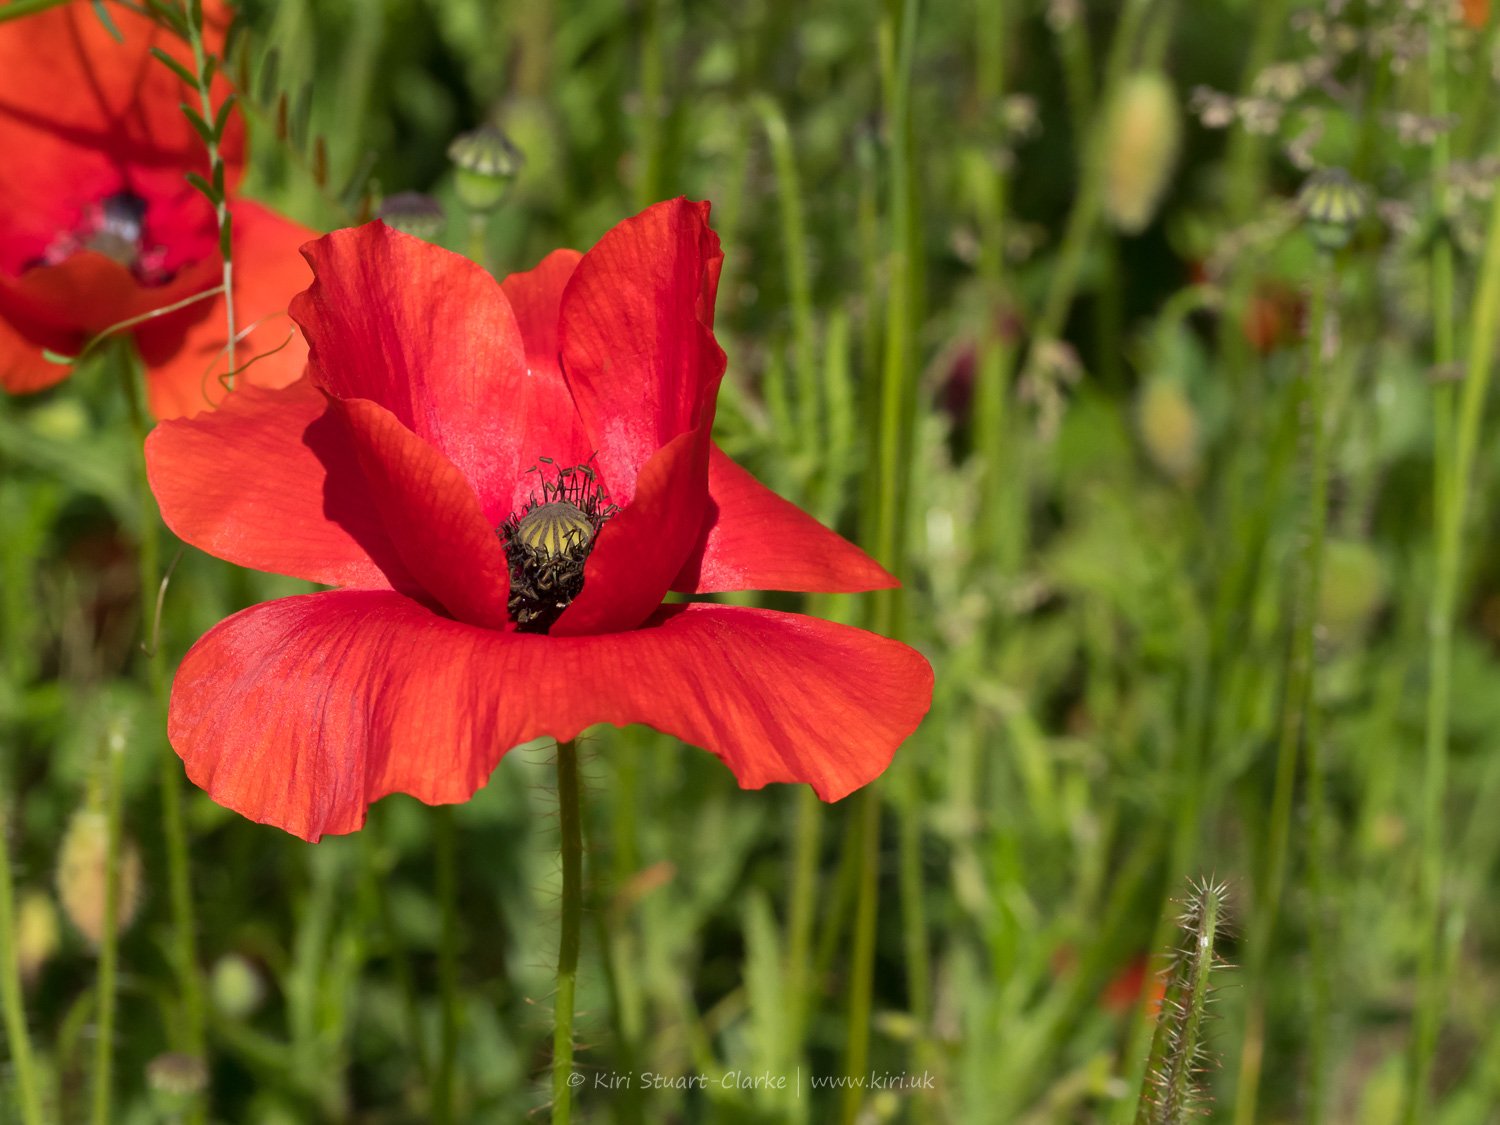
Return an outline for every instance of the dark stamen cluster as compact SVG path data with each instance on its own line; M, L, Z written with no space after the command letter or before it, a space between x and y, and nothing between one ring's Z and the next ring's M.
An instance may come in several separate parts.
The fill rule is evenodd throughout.
M532 470L542 477L540 499L534 492L519 514L513 513L496 532L504 542L510 573L509 614L521 632L546 633L583 587L585 564L602 526L617 510L600 487L593 469L586 464L557 470L555 479L549 481L540 465ZM551 458L540 458L541 465L553 467Z

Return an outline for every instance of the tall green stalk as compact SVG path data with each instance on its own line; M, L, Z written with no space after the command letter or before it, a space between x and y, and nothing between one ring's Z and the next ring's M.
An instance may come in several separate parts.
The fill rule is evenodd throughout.
M1315 631L1326 522L1329 465L1327 428L1325 422L1326 378L1324 348L1330 292L1338 277L1331 258L1325 255L1324 277L1315 283L1308 321L1307 369L1298 386L1297 408L1303 437L1307 491L1302 513L1301 543L1296 563L1291 640L1286 665L1270 817L1268 848L1250 927L1248 984L1250 1016L1242 1050L1234 1120L1239 1125L1254 1122L1262 1056L1269 957L1286 885L1294 798L1300 752L1305 745L1309 771L1317 769L1316 725L1309 721L1315 704Z
M566 1125L571 1120L573 1061L573 1022L582 908L582 831L578 760L575 742L568 740L557 743L556 759L562 877L561 926L554 1009L552 1089L553 1093L552 1118L554 1125Z
M158 753L162 836L166 847L168 891L172 924L168 952L177 980L181 1013L176 1048L203 1059L206 1049L203 985L198 963L187 838L182 811L182 766L163 736ZM170 691L164 647L157 633L158 607L167 582L161 571L160 515L148 481L142 452L137 482L140 522L137 562L142 625L142 646L153 704L153 722L165 727ZM143 451L149 425L140 399L144 396L143 373L129 335L109 341L107 357L119 376L136 447ZM189 1116L201 1120L202 1107L200 1103Z
M1457 609L1469 494L1500 315L1500 195L1492 201L1478 291L1472 304L1467 357L1461 394L1450 378L1455 355L1453 251L1445 232L1435 240L1432 250L1434 357L1441 379L1434 391L1434 494L1436 562L1428 614L1429 652L1429 688L1420 811L1421 851L1418 916L1424 938L1420 968L1420 992L1407 1072L1403 1120L1410 1123L1424 1119L1426 1096L1446 989L1446 929L1442 901L1443 867L1443 808L1448 769L1453 624ZM1434 5L1430 37L1432 113L1446 113L1448 103L1447 8ZM1431 174L1434 205L1440 221L1447 218L1446 184L1451 148L1447 134L1440 132L1433 145Z
M432 1105L433 1120L442 1125L454 1121L454 1086L462 998L459 991L457 967L458 945L456 830L451 806L443 805L434 809L435 890L441 913L441 925L438 968L441 1009L438 1061L434 1079Z
M23 1125L43 1125L44 1117L36 1065L25 1016L18 952L13 937L17 932L5 796L0 793L0 940L0 1000L3 1005L10 1060Z
M98 952L96 984L96 1031L91 1122L95 1125L108 1125L112 1113L113 1067L118 947L118 925L121 897L122 821L122 798L124 753L123 736L114 731L107 739L102 773L104 789L103 800L106 819L107 859L104 906Z
M913 377L913 326L915 296L913 245L915 201L911 151L910 86L919 5L916 0L886 0L878 31L886 120L889 130L889 168L887 286L884 302L885 327L877 411L875 491L867 522L874 554L899 575L904 569L900 556L909 465L909 424ZM857 1080L868 1070L876 919L878 914L879 796L868 786L853 800L859 862L844 1074ZM890 635L900 631L897 591L878 591L874 600L875 629ZM914 950L909 943L917 921L907 917L909 978L926 977L925 939ZM848 1125L858 1117L864 1091L852 1080L844 1093L841 1118ZM920 909L920 903L906 903L906 910Z

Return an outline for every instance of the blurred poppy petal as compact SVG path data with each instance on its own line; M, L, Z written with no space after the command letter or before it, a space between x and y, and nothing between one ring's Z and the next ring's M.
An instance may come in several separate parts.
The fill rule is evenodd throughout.
M483 630L443 618L394 593L343 591L290 598L253 607L218 625L187 653L174 686L168 732L192 779L221 804L309 839L358 829L372 800L399 790L432 804L466 800L483 783L509 748L536 737L573 738L594 723L645 723L708 749L722 759L746 789L780 781L809 783L823 800L836 800L878 776L930 706L932 671L915 650L870 633L796 615L704 604L664 607L640 630L594 637L558 638Z
M738 590L775 590L821 592L858 592L898 586L897 580L866 553L766 487L714 445L710 451L708 485L710 502L706 533L698 551L686 563L671 588L690 594Z
M292 314L308 338L314 377L335 396L373 400L446 455L470 480L493 527L503 521L529 486L519 482L540 456L570 457L575 426L569 414L556 419L527 409L528 427L517 426L510 411L512 402L548 401L547 391L528 390L527 358L519 326L499 284L479 266L465 258L376 222L325 236L303 248L316 276L312 286L292 303Z
M38 332L30 336L23 335L15 324L0 315L0 387L11 393L26 393L40 390L59 382L71 373L70 365L50 362L43 357L43 348L49 348L64 354L71 354L76 342L69 334L60 332Z
M717 236L708 225L708 205L679 199L659 204L615 226L579 261L562 297L560 348L564 372L614 501L624 507L634 495L636 477L657 450L699 424L704 403L712 406L726 360L712 333L713 304L722 256Z
M118 42L90 4L71 2L0 25L0 150L8 154L0 164L0 272L16 275L43 252L57 231L75 228L86 206L127 188L151 202L146 234L153 240L173 244L184 222L194 223L212 210L181 177L186 169L209 175L207 154L180 107L190 96L180 79L148 53L157 46L192 67L191 54L185 45L148 17L116 2L106 7L122 41ZM243 149L243 127L236 114L223 141L231 188L237 182ZM230 16L224 4L212 0L204 5L209 51L220 49ZM222 77L215 82L215 105L230 92ZM175 271L186 259L173 256L166 264Z
M459 620L503 630L509 621L506 605L509 591L508 569L503 544L481 509L468 480L444 455L404 426L389 410L366 399L334 400L334 407L346 420L375 508L408 572L416 577L422 588Z
M146 459L150 482L167 526L184 541L238 565L340 586L415 588L373 505L353 442L342 419L328 415L328 398L307 379L279 391L246 387L229 396L220 409L189 419L161 422L146 439Z
M307 344L287 313L289 301L311 281L307 265L297 252L301 245L317 237L317 233L250 200L232 202L233 276L237 333L252 329L237 342L235 360L240 370L238 384L271 387L287 386L301 377L307 364ZM135 333L142 357L148 367L148 391L153 414L160 419L190 415L218 404L227 393L217 374L228 371L227 322L222 295L143 324ZM210 287L220 280L218 263L212 263L215 275L208 280Z

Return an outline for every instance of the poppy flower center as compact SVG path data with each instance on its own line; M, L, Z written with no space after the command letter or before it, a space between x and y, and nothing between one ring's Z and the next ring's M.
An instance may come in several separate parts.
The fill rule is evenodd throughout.
M34 266L56 265L84 250L98 252L126 267L142 285L151 286L163 284L171 279L171 272L164 268L165 248L147 248L145 241L146 200L126 188L86 207L81 222L72 230L59 232Z
M532 470L542 477L540 499L534 492L519 513L513 513L496 531L504 542L510 577L509 615L521 632L546 633L583 588L585 564L603 524L618 510L598 484L595 473L587 464L556 470L550 458L540 458L540 465ZM555 479L547 480L546 471L555 471Z

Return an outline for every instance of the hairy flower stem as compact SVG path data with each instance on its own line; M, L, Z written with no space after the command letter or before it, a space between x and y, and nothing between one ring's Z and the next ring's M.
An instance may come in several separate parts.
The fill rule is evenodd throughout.
M1186 943L1177 949L1156 1023L1145 1081L1135 1117L1136 1125L1174 1125L1195 1115L1202 1097L1196 1078L1203 1069L1204 1051L1203 1032L1210 995L1210 976L1217 962L1215 943L1222 917L1226 887L1205 881L1193 888L1179 921Z
M122 800L124 743L115 734L106 743L103 776L107 841L108 845L104 906L98 953L96 985L96 1031L91 1122L95 1125L108 1125L112 1115L113 1057L121 880Z
M25 1017L18 953L13 936L17 933L5 796L0 792L0 940L0 1000L3 1004L10 1066L13 1073L17 1100L23 1125L44 1125L44 1116L34 1055Z
M182 766L176 755L163 737L158 755L162 834L166 848L169 903L172 921L169 954L177 979L181 1015L177 1048L196 1057L205 1058L205 1013L202 981L198 966L187 841L182 812ZM138 575L142 620L142 644L155 720L165 724L169 698L169 684L163 647L156 633L159 600L165 587L160 561L160 516L148 481L142 452L137 483L140 513ZM143 451L148 426L139 396L143 394L143 379L139 361L129 336L112 341L107 358L118 370L136 448ZM189 1114L190 1120L202 1120L202 1106L198 1103Z
M561 925L554 1008L552 1122L556 1125L566 1125L571 1120L572 1096L569 1081L574 1071L573 1022L582 910L582 841L581 808L577 752L575 742L569 740L557 742L556 758L562 876Z
M1303 440L1307 493L1302 512L1301 542L1296 564L1291 640L1286 664L1266 861L1259 888L1249 942L1249 1022L1242 1049L1235 1117L1236 1125L1247 1125L1254 1120L1263 1049L1262 1043L1270 954L1286 883L1295 785L1300 752L1305 744L1309 772L1317 770L1317 747L1314 743L1316 726L1310 719L1315 703L1314 643L1326 518L1329 465L1325 412L1326 384L1324 345L1329 297L1337 276L1332 260L1327 260L1323 278L1314 283L1308 326L1307 370L1299 383L1297 406Z
M461 1000L457 975L458 940L456 865L456 834L451 806L443 805L434 809L435 889L441 912L441 927L438 970L441 999L441 1015L438 1062L433 1085L432 1106L433 1120L442 1125L454 1122L454 1085Z

